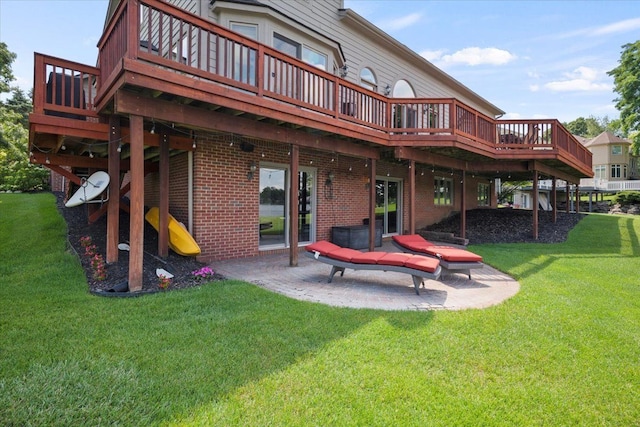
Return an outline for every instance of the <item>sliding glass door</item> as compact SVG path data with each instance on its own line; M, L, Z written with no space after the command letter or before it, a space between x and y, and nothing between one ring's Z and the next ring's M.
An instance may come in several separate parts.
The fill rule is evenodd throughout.
M402 229L402 212L401 207L402 181L397 179L387 178L378 178L376 181L376 222L381 221L383 228L383 235L400 233Z
M281 247L288 247L290 243L289 229L290 219L289 199L290 177L289 169L286 165L268 164L260 164L260 189L259 222L258 226L259 234L259 245L261 249L269 249ZM298 229L298 243L304 243L313 241L315 234L315 178L316 172L314 168L301 167L297 176L299 188L298 200L294 201L298 207L296 221Z

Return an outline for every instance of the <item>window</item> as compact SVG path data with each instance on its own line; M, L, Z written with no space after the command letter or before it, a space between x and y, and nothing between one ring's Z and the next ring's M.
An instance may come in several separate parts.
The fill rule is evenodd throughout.
M364 68L360 74L360 86L364 87L373 91L377 91L377 82L375 76L372 71L372 70L368 68Z
M273 44L274 48L283 52L293 57L300 58L300 51L301 45L281 35L274 33Z
M607 179L607 173L606 175L607 169L605 165L596 165L594 170L596 179Z
M233 77L235 80L254 85L256 84L256 77L257 63L256 52L246 47L236 43L234 43L233 52L231 52L233 65ZM237 32L248 38L257 39L258 31L257 25L232 22L230 25L232 30Z
M478 206L489 206L490 204L490 184L483 183L479 183L478 186Z
M611 148L611 154L614 155L621 155L622 153L622 146L620 145L612 145Z
M449 205L453 205L453 180L449 178L435 177L434 180L434 204L442 206Z
M415 93L413 89L409 83L405 80L400 80L394 85L393 92L393 97L398 98L415 98Z
M273 44L275 48L291 56L298 58L311 65L323 70L327 70L328 59L327 55L324 54L307 46L304 46L286 37L276 33L274 33L274 39Z
M243 23L231 22L231 30L239 33L248 38L256 40L258 39L258 26L253 24L247 24Z
M306 46L302 46L302 59L303 61L320 69L325 70L327 69L327 60L328 62L327 56Z
M622 170L621 165L617 164L613 165L611 165L611 178L621 178L622 174L621 173Z

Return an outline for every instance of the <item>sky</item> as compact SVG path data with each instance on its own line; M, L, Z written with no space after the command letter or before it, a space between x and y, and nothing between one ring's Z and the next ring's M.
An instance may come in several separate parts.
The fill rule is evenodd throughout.
M614 119L619 116L614 100L617 95L613 90L613 79L606 73L618 65L623 45L640 40L640 1L605 0L599 1L504 1L344 0L345 5L443 70L460 82L506 112L503 118L556 118L563 122L591 116ZM27 91L33 84L33 52L38 52L91 65L95 64L97 53L96 45L103 30L107 0L0 0L0 38L18 57L12 67L18 85Z

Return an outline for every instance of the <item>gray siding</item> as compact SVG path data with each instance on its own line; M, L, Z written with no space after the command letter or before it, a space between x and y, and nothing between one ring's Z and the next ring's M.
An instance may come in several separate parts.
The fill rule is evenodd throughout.
M478 95L458 85L454 84L440 72L434 72L428 63L407 48L400 45L389 36L381 32L374 32L349 18L345 18L339 13L343 5L343 0L261 0L263 6L217 2L212 10L207 0L171 0L172 3L212 20L223 26L228 27L234 22L258 25L259 41L269 45L273 45L273 34L277 33L327 55L329 72L342 65L342 52L349 68L347 79L359 84L360 71L366 67L370 68L376 76L379 94L383 92L387 84L393 87L398 80L405 80L410 83L417 97L457 98L474 108L490 116L496 115L496 111L477 101Z

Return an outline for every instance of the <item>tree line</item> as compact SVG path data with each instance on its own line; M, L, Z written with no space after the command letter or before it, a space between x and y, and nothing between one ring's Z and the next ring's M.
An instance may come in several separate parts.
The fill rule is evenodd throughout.
M0 42L0 96L7 99L0 100L0 191L40 191L49 189L49 171L41 166L30 163L28 150L29 132L29 114L32 110L32 93L25 94L23 90L13 84L15 79L12 70L12 64L16 58L16 53L10 52L5 42Z

